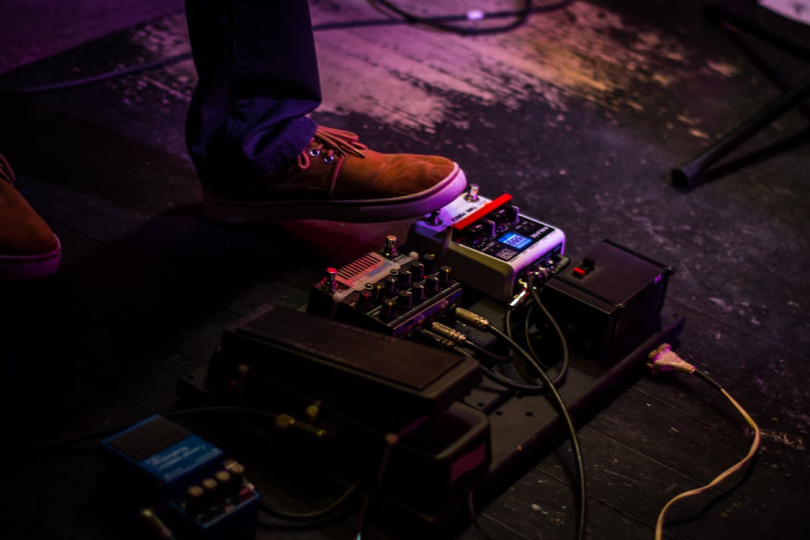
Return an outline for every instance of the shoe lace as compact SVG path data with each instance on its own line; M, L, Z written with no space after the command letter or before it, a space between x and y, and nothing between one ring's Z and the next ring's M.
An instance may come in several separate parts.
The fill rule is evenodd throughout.
M16 180L16 176L11 166L5 157L0 153L0 178L8 182L13 185Z
M359 136L350 132L338 129L318 126L312 140L316 144L309 146L298 155L297 165L299 169L306 170L311 166L311 158L321 157L326 164L333 164L337 159L330 181L329 196L333 192L342 162L351 154L361 158L365 157L364 151L368 149L366 145L359 142Z

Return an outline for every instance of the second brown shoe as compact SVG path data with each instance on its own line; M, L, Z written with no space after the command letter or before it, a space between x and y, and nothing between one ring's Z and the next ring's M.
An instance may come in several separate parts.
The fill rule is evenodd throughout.
M56 272L61 261L61 246L59 240L40 216L34 211L14 185L15 179L14 171L4 157L0 154L0 280L26 280L46 277Z
M298 156L297 162L281 173L253 182L228 182L225 178L203 183L205 214L212 220L229 223L259 222L296 219L317 219L356 222L378 222L399 220L423 215L442 208L463 192L467 183L464 174L457 164L443 157L406 154L383 154L368 149L354 133L319 126L309 146Z

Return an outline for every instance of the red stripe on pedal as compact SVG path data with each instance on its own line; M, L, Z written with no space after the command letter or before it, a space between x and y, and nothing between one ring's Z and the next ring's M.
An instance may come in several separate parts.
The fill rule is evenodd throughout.
M452 226L457 231L461 231L479 219L504 205L512 200L512 196L505 193L488 203L472 214Z

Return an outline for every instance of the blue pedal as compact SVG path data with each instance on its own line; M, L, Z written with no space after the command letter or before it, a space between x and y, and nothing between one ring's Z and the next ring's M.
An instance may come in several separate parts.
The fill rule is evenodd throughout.
M258 521L258 509L260 497L253 485L245 480L243 465L226 458L221 450L175 423L160 416L153 416L103 441L102 446L110 461L109 482L122 502L137 505L145 522L157 535L184 540L245 539L254 537Z

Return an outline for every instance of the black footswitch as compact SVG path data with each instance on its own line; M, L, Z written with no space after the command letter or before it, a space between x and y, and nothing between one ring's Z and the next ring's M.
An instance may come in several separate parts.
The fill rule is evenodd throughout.
M461 286L454 277L453 269L446 265L437 265L435 255L429 253L421 256L414 252L404 254L397 252L397 238L389 235L384 246L379 252L371 252L339 269L331 268L327 269L324 279L312 288L306 312L396 336L406 335L417 327L458 305L461 297Z
M436 253L441 263L450 265L456 270L455 277L465 284L498 300L509 300L523 287L518 282L529 273L542 267L554 271L561 260L565 245L565 235L561 230L522 214L508 193L491 200L479 195L477 186L473 184L468 191L440 211L434 213L415 223L410 232L408 242L414 249Z

